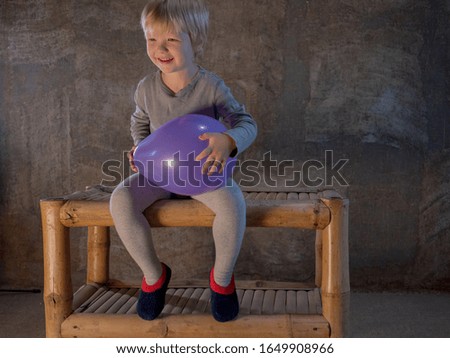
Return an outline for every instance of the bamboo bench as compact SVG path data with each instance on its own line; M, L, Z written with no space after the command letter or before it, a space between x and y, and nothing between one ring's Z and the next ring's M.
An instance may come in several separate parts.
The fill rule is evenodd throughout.
M236 320L225 323L215 322L209 311L209 290L207 281L172 282L167 292L165 309L155 321L144 321L137 316L135 307L139 288L119 283L109 278L109 227L114 226L109 211L109 200L112 189L108 187L94 186L83 191L56 198L47 198L40 201L43 235L44 265L44 295L46 330L47 337L340 337L348 335L348 316L350 292L348 258L348 201L332 190L313 192L244 192L247 205L247 227L289 227L316 230L315 255L315 283L251 281L236 281L237 291L240 302L240 313ZM144 212L152 227L212 226L214 214L202 204L192 199L172 199L158 201ZM85 284L73 293L71 274L70 249L70 231L71 227L88 227L87 278Z

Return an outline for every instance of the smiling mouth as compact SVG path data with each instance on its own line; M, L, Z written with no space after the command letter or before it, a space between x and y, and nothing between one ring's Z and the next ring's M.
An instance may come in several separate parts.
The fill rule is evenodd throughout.
M173 58L165 59L159 58L158 61L165 64L169 63L173 61Z

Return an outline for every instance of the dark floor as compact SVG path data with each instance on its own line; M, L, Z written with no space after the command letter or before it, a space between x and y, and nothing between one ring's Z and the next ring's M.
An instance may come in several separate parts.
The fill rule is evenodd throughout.
M370 293L366 292L352 292L351 301L351 323L352 337L395 338L399 337L450 338L450 293L428 292L413 293L397 292ZM0 337L5 338L37 338L45 336L44 310L42 293L26 293L0 292Z

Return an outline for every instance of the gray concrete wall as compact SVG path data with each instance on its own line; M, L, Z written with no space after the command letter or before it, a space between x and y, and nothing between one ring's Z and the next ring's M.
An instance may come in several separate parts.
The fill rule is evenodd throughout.
M308 160L325 161L325 151L333 151L333 160L349 159L340 172L349 185L337 187L350 198L350 257L352 286L370 288L450 288L450 186L449 32L447 22L450 10L450 1L368 1L307 1L295 0L265 1L209 0L211 23L209 41L201 65L220 74L258 121L260 131L256 143L240 158L260 160L270 151L272 160L292 160L296 171ZM0 285L4 287L29 287L42 285L42 246L38 203L40 198L68 193L111 178L102 172L102 163L108 160L123 161L123 151L132 146L128 128L134 90L137 83L152 67L145 53L145 43L139 25L139 14L146 0L108 1L9 0L0 2L0 164ZM287 280L312 278L314 270L312 233L273 229L249 229L236 270L239 277ZM214 256L210 229L156 229L155 240L161 257L172 264L176 277L206 277ZM140 274L113 231L114 277L139 279ZM81 282L85 273L85 230L78 229L72 244L75 282ZM316 179L326 179L326 173L322 170L314 174ZM277 177L281 184L288 178Z

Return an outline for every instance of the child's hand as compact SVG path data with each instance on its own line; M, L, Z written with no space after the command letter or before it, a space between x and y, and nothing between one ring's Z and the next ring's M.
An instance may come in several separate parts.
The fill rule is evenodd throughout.
M234 140L229 136L222 133L204 133L198 137L202 140L209 140L209 144L207 148L200 153L194 160L201 160L206 157L208 157L202 168L202 173L210 175L216 172L222 173L226 162L230 154L236 147Z
M136 173L138 172L138 168L135 166L134 161L134 152L136 148L136 146L133 146L129 152L128 151L127 158L128 156L130 166L132 171Z

